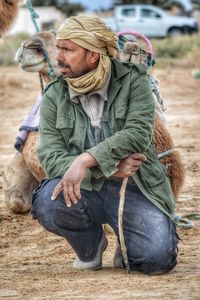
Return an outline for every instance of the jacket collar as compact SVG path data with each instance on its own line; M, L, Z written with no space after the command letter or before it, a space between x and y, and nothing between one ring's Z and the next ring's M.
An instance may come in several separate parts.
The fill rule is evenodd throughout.
M118 60L112 60L112 66L111 71L112 69L112 75L114 75L115 79L119 80L121 78L125 75L131 72L131 68L127 66L129 65L127 63L125 66L125 64Z
M132 70L122 63L116 60L113 60L112 63L111 74L111 78L109 87L108 92L108 104L107 109L108 111L110 107L117 95L122 86L119 80L127 74Z

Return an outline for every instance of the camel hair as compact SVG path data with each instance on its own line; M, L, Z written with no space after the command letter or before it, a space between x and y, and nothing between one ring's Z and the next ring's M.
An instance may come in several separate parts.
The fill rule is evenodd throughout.
M39 186L39 182L46 176L36 157L36 146L38 142L38 131L33 132L29 132L22 152L16 152L8 165L3 177L3 187L7 206L13 211L19 213L24 213L30 210L32 199L32 193L35 188ZM34 34L27 39L18 50L16 54L16 59L19 63L22 69L27 72L35 72L40 74L45 85L52 79L49 75L49 64L47 63L43 53L43 49L48 53L51 63L54 68L55 78L58 74L57 62L55 58L57 54L55 32L51 31L43 31L43 32Z
M38 186L40 181L45 178L45 173L38 160L36 155L36 151L39 135L38 131L33 131L28 133L28 136L25 142L22 153L16 153L8 166L7 170L4 175L4 189L7 206L14 212L23 213L27 212L31 207L33 189ZM43 47L47 51L56 71L54 75L58 75L57 64L55 58L57 52L56 43L56 38L54 34L50 32L41 32L31 36L18 51L17 54L18 60L22 69L29 72L36 72L40 73L46 84L50 81L49 73L49 67L44 58L42 51L37 51ZM184 169L179 152L177 150L168 155L160 159L160 160L168 175L170 180L172 191L177 199L182 187L184 179ZM174 148L174 144L169 132L166 127L162 119L156 113L153 137L154 145L157 153L161 153L167 150ZM127 63L125 59L123 63Z
M17 0L0 0L0 36L4 33L8 31L13 23L17 15L19 7L18 2Z

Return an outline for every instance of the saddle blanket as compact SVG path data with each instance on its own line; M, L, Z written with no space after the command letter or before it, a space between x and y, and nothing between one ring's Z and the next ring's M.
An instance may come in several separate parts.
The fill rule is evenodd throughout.
M28 132L33 131L37 131L38 129L39 123L40 107L42 96L40 93L36 98L36 99L32 108L23 121L19 128L19 134L16 139L14 146L18 151L22 152L24 144L28 135Z

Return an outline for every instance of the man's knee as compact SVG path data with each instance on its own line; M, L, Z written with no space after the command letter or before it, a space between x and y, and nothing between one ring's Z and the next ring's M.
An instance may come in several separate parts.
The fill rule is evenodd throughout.
M176 266L177 262L177 256L176 252L172 253L164 253L162 254L158 252L153 253L155 254L150 255L147 257L145 257L143 263L141 260L139 263L135 262L132 264L131 265L131 269L137 271L147 274L161 274L166 273L173 269Z
M158 246L154 245L154 247L149 246L149 248L147 247L143 253L141 253L140 257L136 258L130 258L130 262L132 270L134 270L147 274L159 274L166 273L173 269L176 266L177 262L177 249L178 239L175 235L171 238L173 239L173 243L168 245L164 244L163 243L162 248L158 243Z
M176 266L177 262L178 261L174 260L173 263L167 264L156 263L150 262L145 263L138 266L133 265L132 267L131 265L131 270L139 272L150 275L155 275L164 274L170 271Z
M49 212L53 203L51 200L51 195L56 185L59 181L59 179L54 179L52 180L47 180L43 181L39 187L33 192L32 203L32 207L31 212L33 216L34 219L38 219L39 216L44 214L45 213Z
M32 207L31 211L33 218L38 220L39 223L49 231L54 231L54 224L55 219L59 218L59 216L56 207L51 199L51 195L54 188L58 182L59 181L58 179L48 180L43 181L39 187L35 190L33 194Z
M36 190L33 195L33 202L31 211L34 219L38 219L39 223L44 226L47 230L55 232L55 229L58 230L65 228L70 230L77 229L83 229L89 227L90 223L90 219L86 212L86 206L84 201L80 201L75 205L69 208L66 204L64 199L62 191L58 196L56 200L52 201L51 198L52 193L56 185L59 181L59 179L53 179L42 184L41 187Z

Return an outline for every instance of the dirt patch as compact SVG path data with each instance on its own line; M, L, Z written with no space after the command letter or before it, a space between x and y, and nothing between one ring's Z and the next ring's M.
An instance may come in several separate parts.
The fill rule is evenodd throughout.
M61 238L47 232L32 219L30 214L22 215L13 214L5 207L2 186L2 175L9 161L15 152L13 146L19 125L31 107L39 90L39 78L35 75L26 73L14 67L9 68L0 68L0 117L1 121L0 138L0 229L0 299L31 299L35 300L46 299L50 300L55 299L139 299L200 299L200 221L197 215L192 229L188 230L179 229L179 234L182 240L179 245L179 255L177 267L171 273L160 276L148 276L137 273L129 275L124 271L113 269L112 260L115 242L112 234L108 234L109 246L104 254L103 269L97 272L87 271L77 271L72 268L74 254L69 245ZM166 70L156 70L155 74L161 82L161 89L167 108L168 123L177 147L181 151L187 172L185 186L177 204L177 213L184 215L200 213L200 160L199 156L200 144L199 132L200 128L200 81L193 79L191 69L168 69Z

